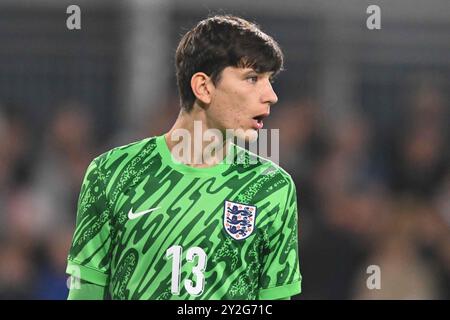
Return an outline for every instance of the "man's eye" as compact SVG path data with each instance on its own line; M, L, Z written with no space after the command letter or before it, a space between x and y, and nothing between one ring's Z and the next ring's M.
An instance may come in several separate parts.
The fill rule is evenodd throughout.
M248 77L247 80L248 81L251 83L256 83L258 79L258 77L256 76L250 76L252 77Z

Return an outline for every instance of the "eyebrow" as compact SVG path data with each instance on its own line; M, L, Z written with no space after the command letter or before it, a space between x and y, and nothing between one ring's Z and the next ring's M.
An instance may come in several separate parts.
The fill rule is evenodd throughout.
M252 74L258 74L258 72L257 72L253 69L246 71L243 73L244 76Z
M268 73L269 74L269 78L273 78L274 74L274 72L273 71L261 72L257 72L256 70L252 69L247 71L246 71L242 74L245 76L249 76L247 75L253 74L260 75Z

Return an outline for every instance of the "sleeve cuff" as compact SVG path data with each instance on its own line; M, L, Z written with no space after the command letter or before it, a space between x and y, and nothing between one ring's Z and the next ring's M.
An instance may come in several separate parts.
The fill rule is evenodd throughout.
M83 280L102 286L105 286L107 282L107 278L108 278L107 274L99 270L86 266L84 266L72 260L68 260L68 264L66 269L66 273L72 275L70 276L78 277Z
M301 293L301 280L296 281L296 282L289 284L265 289L261 289L259 292L259 300L271 300L284 298L293 296L294 295Z

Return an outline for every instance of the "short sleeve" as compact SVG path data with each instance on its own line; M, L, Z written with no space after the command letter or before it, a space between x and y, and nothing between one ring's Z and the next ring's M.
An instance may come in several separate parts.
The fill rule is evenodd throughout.
M68 258L67 273L73 276L98 285L105 285L108 279L110 264L111 231L110 222L110 212L106 197L105 176L100 172L97 161L98 157L91 162L86 172L78 199L76 225Z
M301 293L301 276L299 267L298 244L298 226L297 203L296 189L292 179L288 179L289 182L280 197L280 208L272 224L268 230L268 249L263 259L263 269L260 281L259 299L264 300L285 298Z

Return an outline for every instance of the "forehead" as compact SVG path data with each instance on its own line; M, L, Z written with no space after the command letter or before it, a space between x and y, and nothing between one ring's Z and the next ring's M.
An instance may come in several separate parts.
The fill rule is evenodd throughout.
M273 71L263 72L258 73L255 69L246 67L241 67L227 66L222 72L223 76L227 75L240 77L252 74L264 75L269 77L273 75L274 73Z

